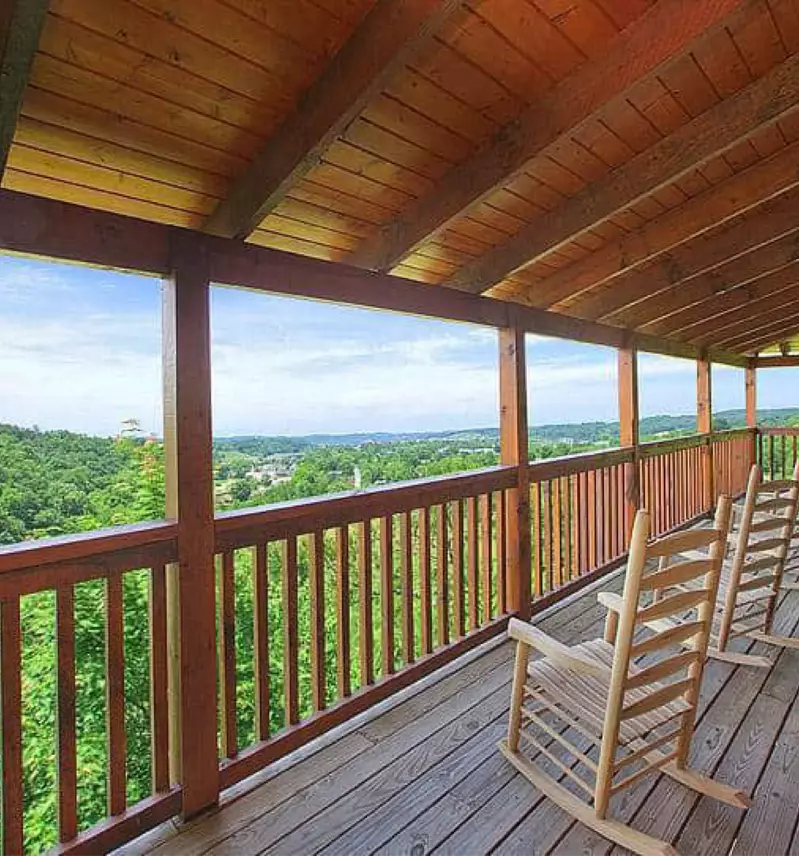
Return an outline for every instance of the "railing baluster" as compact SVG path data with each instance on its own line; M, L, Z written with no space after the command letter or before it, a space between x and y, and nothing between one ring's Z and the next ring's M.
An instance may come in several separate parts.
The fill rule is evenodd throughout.
M561 478L555 478L550 482L551 490L552 533L551 537L552 553L552 578L551 589L558 588L563 584L563 563L562 534L563 518L561 498Z
M543 535L542 526L542 486L540 482L530 484L531 500L531 547L533 570L533 595L538 598L543 592L543 572L544 564L542 553L542 539Z
M57 673L58 737L58 816L59 840L63 843L77 836L77 781L76 758L76 699L75 664L74 588L72 584L58 587L56 594Z
M268 607L269 589L268 566L268 543L262 543L255 546L253 560L253 594L254 598L253 609L254 664L255 696L255 730L259 741L268 739L270 731L270 677L269 654L269 626Z
M597 487L596 470L592 469L587 476L587 527L588 561L589 569L593 571L598 565L597 536Z
M360 524L359 533L358 567L359 573L359 602L360 684L363 686L374 683L373 647L374 645L372 611L372 543L371 520L365 520Z
M236 695L237 674L236 669L235 599L234 555L231 550L222 554L219 578L219 626L220 630L219 679L220 699L222 712L221 723L221 746L222 754L229 758L235 757L238 748L237 739Z
M492 515L493 499L491 493L480 496L480 515L482 520L481 543L482 584L483 614L483 620L486 624L492 619L492 569L493 565L492 546L493 541L492 534ZM475 578L475 604L477 601L477 583Z
M123 813L127 805L126 792L126 740L125 715L124 646L123 583L121 574L113 573L106 580L106 665L107 741L108 809L111 816Z
M569 478L570 509L571 531L569 536L571 548L571 561L570 580L579 575L579 497L578 478L576 475Z
M2 724L2 817L3 821L2 842L4 854L23 853L23 788L21 666L20 597L13 597L0 602L0 694L2 713L0 720Z
M603 518L603 552L602 563L604 564L611 560L613 553L611 534L612 508L610 471L609 467L605 467L602 471Z
M463 504L459 499L450 503L452 518L452 546L453 616L455 637L461 638L465 634L466 610L464 583L464 511Z
M157 565L151 569L149 592L150 670L150 705L152 756L152 788L155 793L167 790L169 786L169 720L168 677L167 614L166 570L165 565Z
M337 637L337 688L340 697L345 698L351 694L350 616L349 548L349 528L346 524L336 529L336 569L337 583L336 587Z
M501 615L507 612L507 588L506 573L507 551L507 497L506 492L503 490L498 492L497 499L496 528L496 564L497 570L496 579L498 603L498 610Z
M478 523L477 518L478 512L477 497L471 495L467 500L467 529L468 533L467 556L467 569L469 596L469 629L474 630L479 624L479 594L478 557Z
M315 711L323 710L326 706L325 616L324 563L325 542L324 530L318 529L310 535L309 571L310 593L310 659L312 704Z
M284 700L286 724L290 726L299 722L298 655L298 591L297 568L297 536L289 535L284 541L282 576L282 591L283 607L282 612L284 643Z
M543 559L545 567L546 578L542 585L542 589L548 592L552 591L554 582L552 556L553 556L552 541L552 483L548 481L542 484L543 537Z
M428 654L432 652L432 624L431 541L430 507L425 507L419 510L418 520L420 565L420 600L421 622L421 649L423 654Z
M393 522L391 514L380 518L380 569L381 593L381 672L384 677L394 673L394 631L393 570Z
M449 615L448 559L447 526L447 505L442 503L438 508L437 522L438 526L437 539L437 641L439 646L448 644L450 636Z
M405 512L400 515L400 553L402 644L402 651L404 663L409 664L415 660L414 621L413 555L411 516L409 512Z

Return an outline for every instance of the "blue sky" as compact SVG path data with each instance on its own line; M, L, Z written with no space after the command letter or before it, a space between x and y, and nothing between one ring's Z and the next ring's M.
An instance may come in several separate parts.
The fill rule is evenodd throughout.
M497 424L497 334L490 329L273 296L219 287L212 292L214 430L217 435L378 431L442 430ZM0 255L0 421L108 435L116 432L123 419L138 418L146 431L161 433L160 284L156 279ZM612 350L532 336L528 338L528 391L530 424L617 419L616 358ZM640 372L642 415L693 412L695 369L693 362L641 355ZM764 407L797 406L795 370L761 372L759 404ZM714 369L714 410L744 406L743 371L721 367Z

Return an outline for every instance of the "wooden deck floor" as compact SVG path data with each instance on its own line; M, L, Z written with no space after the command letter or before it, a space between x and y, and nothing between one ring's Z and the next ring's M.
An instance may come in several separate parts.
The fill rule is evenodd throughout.
M147 845L153 856L176 854L347 854L513 854L599 854L615 851L612 846L566 816L513 771L494 746L505 730L509 692L511 645L505 641L445 677L229 803L216 813ZM727 854L759 856L799 852L796 824L799 808L799 651L742 644L740 648L772 655L772 670L737 668L711 660L706 668L698 725L693 744L693 765L754 794L748 814L699 797L669 780L655 775L615 798L612 816L633 822L634 827L671 840L682 854ZM599 636L603 615L592 590L546 617L541 626L566 642ZM799 632L799 591L784 595L774 630L781 633ZM620 576L602 586L619 589Z

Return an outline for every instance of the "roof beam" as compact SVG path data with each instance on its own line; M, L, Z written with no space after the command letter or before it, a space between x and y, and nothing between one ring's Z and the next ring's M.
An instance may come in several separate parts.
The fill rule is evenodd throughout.
M741 287L693 304L661 321L643 327L643 331L657 335L676 335L689 341L700 341L704 336L746 317L751 307L774 299L781 300L787 292L799 284L799 262L795 262L757 279Z
M393 220L358 248L351 259L354 264L374 270L390 270L422 243L485 199L493 190L519 174L527 163L565 135L573 133L595 114L623 98L630 87L682 53L693 40L742 4L740 0L661 0L617 36L595 59L588 60L479 148L474 155L451 169L431 193L413 202Z
M791 234L799 227L799 186L697 238L676 248L645 267L618 279L609 287L588 293L568 303L568 311L576 316L594 319L602 318L626 326L639 326L657 317L662 305L674 309L688 296L698 299L702 296L692 290L686 295L685 283L718 269L720 273L729 273L732 260L740 259L742 268L752 269L753 275L780 266L776 258L771 265L764 256L764 266L755 269L747 258L759 249ZM748 278L742 274L738 278L739 283ZM794 260L789 256L782 264Z
M799 143L793 143L765 160L760 161L668 211L661 216L643 225L640 229L606 245L530 286L521 286L513 291L524 298L525 304L545 308L559 307L560 302L602 285L608 285L664 253L737 216L779 194L799 185Z
M713 344L731 339L736 336L745 334L752 329L754 325L762 325L777 321L786 316L786 306L796 305L799 294L799 284L794 287L781 292L764 301L756 301L749 304L740 311L732 314L737 317L723 323L696 339L690 340L697 344Z
M205 231L219 236L244 238L251 234L267 214L277 206L291 188L317 164L323 152L397 72L401 70L453 12L463 5L464 0L378 0L319 77L303 95L296 109L267 141L248 168L234 180L226 199L220 202L205 224Z
M754 368L796 367L799 367L799 355L792 355L785 357L780 356L770 357L758 357L754 359Z
M673 288L657 294L613 315L613 323L625 326L649 329L650 324L663 319L700 300L710 299L731 290L748 284L793 262L799 253L799 224L794 224L793 231L773 241L765 243L696 276L684 279Z
M719 103L562 204L524 227L512 237L457 271L446 283L471 291L483 292L543 254L561 246L602 221L674 181L799 106L799 55L793 55L767 74L733 96Z
M4 172L32 65L50 0L7 0L0 9L0 179Z
M501 328L515 323L527 332L619 348L629 344L627 331L612 326L444 288L415 283L401 277L371 273L352 266L318 260L240 242L196 233L197 250L207 253L213 282L283 294ZM169 274L173 235L184 230L7 190L0 190L0 250L164 276ZM654 336L635 337L636 348L645 351L698 358L699 348ZM713 352L715 361L734 365L746 364L740 354L719 350Z
M782 317L775 322L760 324L755 321L750 331L731 338L721 344L725 347L734 348L738 351L748 352L758 350L770 346L791 335L799 330L799 311L790 313L783 312Z

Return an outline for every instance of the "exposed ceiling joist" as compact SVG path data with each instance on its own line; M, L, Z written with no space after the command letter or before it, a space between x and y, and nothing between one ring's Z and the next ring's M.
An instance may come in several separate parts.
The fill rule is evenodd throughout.
M777 356L768 356L758 357L754 359L754 368L761 368L792 367L799 367L799 355L792 355L787 357Z
M611 173L568 199L556 209L530 223L508 240L457 271L448 283L476 293L485 291L531 261L571 240L593 226L675 180L799 106L799 56L793 55L767 74L733 96L720 102Z
M744 311L732 314L737 316L704 334L699 340L690 340L697 344L704 344L711 345L725 341L763 325L776 322L785 317L787 306L798 305L799 293L799 285L781 292L764 301L756 301L750 304Z
M589 292L569 304L568 311L580 317L606 320L626 326L638 326L658 316L654 313L660 306L661 296L670 307L669 298L702 297L685 285L694 278L717 269L722 273L728 270L732 260L740 258L744 264L745 255L788 235L799 228L799 186L696 238L675 248L648 265L614 281L613 285L594 292ZM748 278L742 274L739 281ZM776 261L770 267L777 267Z
M50 0L5 0L0 6L0 179L4 173L30 72Z
M794 220L791 231L770 242L765 242L748 251L696 276L682 280L675 287L661 292L613 315L613 323L623 326L646 327L653 322L664 319L697 301L709 299L754 281L795 261L799 254L799 221Z
M761 306L787 299L799 283L799 262L795 262L745 285L704 301L697 302L659 322L644 326L643 331L657 335L665 335L663 327L667 328L669 335L675 335L685 340L698 342L731 324L746 319L751 307Z
M721 342L722 347L734 348L738 352L749 352L763 349L799 331L799 311L783 313L779 321L761 325L754 321L748 332Z
M739 0L662 0L616 37L597 58L587 61L487 142L470 158L451 169L430 193L412 203L391 222L360 246L350 259L354 264L374 270L389 270L426 240L485 199L492 191L518 174L530 160L566 134L571 134L593 116L624 97L629 89L664 64L675 60L693 40L721 21L736 8L750 5Z
M516 291L526 304L543 308L558 308L560 303L589 289L614 283L620 278L675 247L693 239L724 222L799 184L799 143L794 143L765 160L760 161L701 193L642 226L638 231L627 234L530 286L521 286Z
M414 55L453 13L463 4L464 0L379 0L301 99L296 109L269 139L248 168L234 180L226 198L214 210L205 224L205 231L223 237L247 237L288 192L319 160L322 153L364 108L411 59Z

